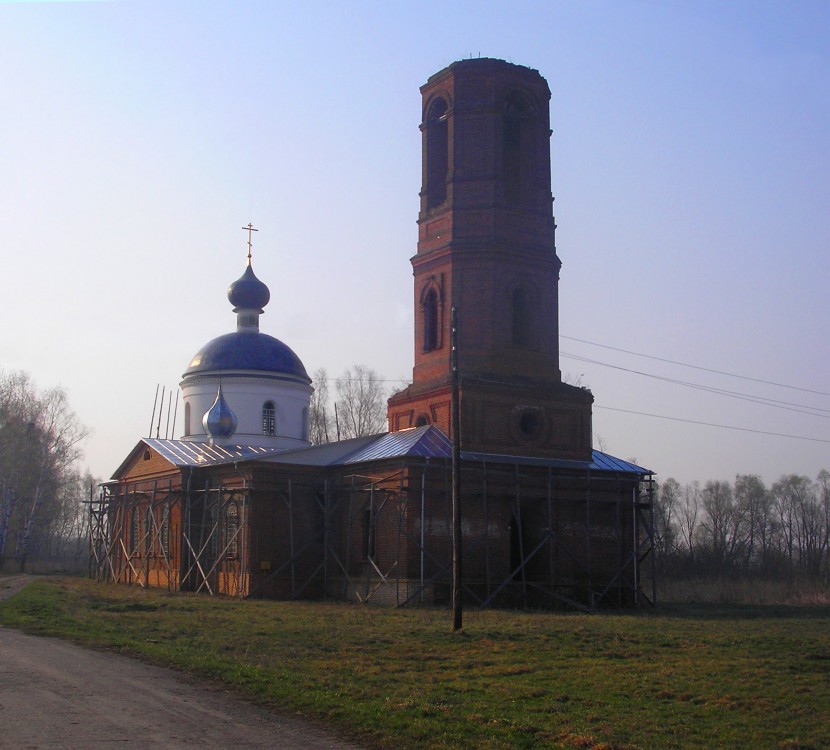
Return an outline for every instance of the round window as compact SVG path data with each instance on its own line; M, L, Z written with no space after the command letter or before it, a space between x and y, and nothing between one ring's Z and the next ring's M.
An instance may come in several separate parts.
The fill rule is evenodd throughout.
M521 415L519 421L519 425L521 433L528 437L533 437L537 435L541 428L541 421L538 413L534 410L526 410Z
M513 409L511 421L512 432L514 439L522 442L539 441L543 436L547 428L544 410L538 407L532 406L518 406Z

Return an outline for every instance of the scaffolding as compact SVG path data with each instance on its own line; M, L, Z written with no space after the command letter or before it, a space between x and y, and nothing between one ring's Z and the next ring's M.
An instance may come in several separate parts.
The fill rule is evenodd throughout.
M166 588L170 591L192 591L243 597L248 595L248 581L245 538L247 534L248 492L245 488L205 487L197 490L187 487L183 490L169 480L163 488L155 481L149 489L145 483L104 484L97 499L90 503L90 544L89 575L96 580Z
M653 522L653 479L650 474L635 482L630 476L602 472L566 476L549 467L531 472L522 464L480 462L462 466L463 594L466 605L482 608L503 606L594 610L598 608L650 605L655 601ZM345 534L359 537L359 551L353 539L326 547L328 579L327 594L332 597L401 606L450 603L451 571L451 493L448 462L425 462L421 465L404 464L398 471L381 477L352 475L337 488L328 487L329 526L346 506ZM351 553L352 566L343 564L343 553ZM339 575L339 590L331 587Z
M445 459L402 460L326 472L248 465L242 487L212 486L208 478L198 490L191 487L192 472L185 482L104 484L98 501L90 505L90 575L98 580L236 596L340 600L396 606L449 605L452 576L450 465ZM599 471L571 472L517 461L462 461L463 595L466 606L594 610L599 608L652 605L655 601L652 476Z

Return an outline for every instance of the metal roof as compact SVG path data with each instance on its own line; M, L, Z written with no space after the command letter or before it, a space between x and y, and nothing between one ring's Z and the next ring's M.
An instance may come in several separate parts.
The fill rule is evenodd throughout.
M445 434L439 429L433 426L425 426L391 433L384 433L289 451L263 459L270 463L281 463L301 465L323 466L346 465L370 461L411 456L449 458L451 454L451 445Z
M362 449L368 444L378 440L379 435L371 435L303 448L293 449L277 454L263 458L264 463L279 463L310 466L324 466L337 465L343 463L345 458Z
M203 346L193 357L183 375L185 379L195 374L222 371L224 379L234 374L226 371L255 371L259 373L268 373L277 379L292 380L307 383L311 382L299 357L283 342L273 337L258 331L234 331L213 339Z
M649 474L653 474L654 472L631 462L623 460L602 452L593 450L593 461L590 467L593 470L623 472L628 473Z
M172 464L181 467L193 467L213 465L233 462L253 460L277 453L284 449L235 445L222 446L205 442L199 442L179 440L146 438L141 441L156 451Z
M600 473L625 473L643 475L654 474L651 470L623 460L597 450L592 450L592 461L543 458L539 457L510 455L506 454L491 454L472 452L461 452L462 460L479 461L485 461L493 463L514 463L526 465L532 465L549 466L554 468L584 472L588 471Z
M438 428L432 425L376 435L285 452L263 458L270 463L323 466L348 465L379 460L409 457L424 457L450 460L452 453L452 444L448 437ZM587 461L555 459L516 455L490 454L466 451L461 454L462 460L549 466L565 470L584 472L648 475L654 473L648 469L599 451L592 451L592 459Z
M176 467L197 467L249 461L319 467L354 464L389 459L412 457L436 458L450 460L453 448L448 437L437 427L429 425L400 431L356 438L315 446L290 450L237 445L221 446L205 442L144 438L138 445L145 444L155 450ZM615 473L651 475L651 470L599 451L592 451L592 461L567 460L503 454L493 454L465 451L460 454L463 461L545 466L578 472ZM115 475L124 467L125 461Z
M439 429L433 426L423 426L380 435L377 440L359 451L347 457L342 463L349 464L391 458L416 456L423 457L450 458L452 449L451 443L445 434Z

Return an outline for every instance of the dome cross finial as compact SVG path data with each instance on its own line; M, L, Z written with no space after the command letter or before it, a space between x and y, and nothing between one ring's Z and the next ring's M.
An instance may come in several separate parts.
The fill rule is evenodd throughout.
M251 261L252 255L251 251L252 249L252 232L257 232L259 229L254 228L251 222L246 227L242 227L242 229L248 232L248 254L247 256L248 260L248 264L251 265Z

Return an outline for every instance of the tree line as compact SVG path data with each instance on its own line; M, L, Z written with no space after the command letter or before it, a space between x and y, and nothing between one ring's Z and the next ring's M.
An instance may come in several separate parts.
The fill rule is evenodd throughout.
M25 571L27 562L35 559L59 561L63 567L85 565L88 548L88 512L85 502L97 488L98 480L80 469L81 444L88 433L71 409L65 392L58 388L40 391L25 372L0 373L0 567L10 567L10 561Z
M785 475L768 487L757 475L738 475L733 483L721 481L694 482L684 485L671 478L661 483L654 497L654 541L659 573L671 577L708 577L739 576L756 579L780 580L807 579L830 587L830 472L822 469L815 479L793 474Z

